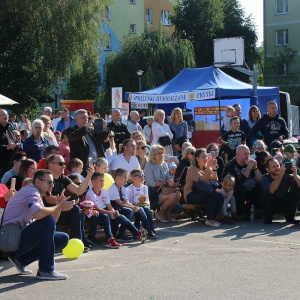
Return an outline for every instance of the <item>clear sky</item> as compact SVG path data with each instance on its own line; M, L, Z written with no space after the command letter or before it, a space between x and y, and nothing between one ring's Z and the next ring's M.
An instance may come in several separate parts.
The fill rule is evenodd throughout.
M263 0L239 0L247 16L251 14L252 14L252 16L253 20L257 27L256 29L258 37L258 44L260 45L263 40Z

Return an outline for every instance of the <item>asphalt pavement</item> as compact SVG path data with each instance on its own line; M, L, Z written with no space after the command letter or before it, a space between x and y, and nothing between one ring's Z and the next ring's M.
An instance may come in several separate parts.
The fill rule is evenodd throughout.
M69 278L64 281L39 281L34 277L39 264L34 263L28 267L34 271L33 276L24 276L16 275L16 271L9 261L0 261L0 299L79 299L217 299L300 299L299 283L300 241L300 225L290 225L280 219L271 225L264 225L261 220L256 220L252 223L248 222L241 222L234 225L224 225L217 229L209 228L202 224L182 219L178 224L163 224L155 222L159 238L142 244L136 241L123 246L119 249L106 249L103 242L88 253L82 254L78 259L70 260L61 255L56 256L56 271L68 274Z

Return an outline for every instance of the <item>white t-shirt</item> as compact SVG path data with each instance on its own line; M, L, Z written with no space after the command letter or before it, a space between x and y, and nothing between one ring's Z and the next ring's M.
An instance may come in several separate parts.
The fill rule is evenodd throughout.
M148 203L148 206L150 203L149 198L148 187L145 185L144 184L140 187L136 187L132 184L127 187L127 193L129 202L133 204L133 203L137 203L141 202L137 199L142 195L145 195L146 197L145 203Z
M110 199L106 190L102 189L99 196L96 194L93 189L89 189L86 195L85 200L90 200L94 202L98 207L103 209L106 208L107 204L110 204Z
M118 169L118 168L122 168L128 171L128 178L132 178L130 176L130 172L134 169L141 169L140 166L140 165L136 156L132 156L129 163L125 159L123 154L121 154L119 155L113 159L110 165L110 169L114 171Z
M124 203L124 200L128 200L127 191L127 190L123 185L121 188L121 197L116 184L112 184L112 185L108 190L108 195L110 199L110 201L121 200L122 203Z

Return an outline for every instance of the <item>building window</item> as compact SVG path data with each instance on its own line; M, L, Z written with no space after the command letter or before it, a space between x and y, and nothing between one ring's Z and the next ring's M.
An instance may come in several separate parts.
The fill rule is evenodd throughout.
M132 4L136 4L136 0L129 0L129 3Z
M137 32L136 28L136 24L130 24L130 32L132 33L136 33Z
M150 24L152 24L152 10L150 9L146 9L146 22Z
M288 13L288 0L276 0L276 14L284 14Z
M276 36L276 46L283 46L288 45L288 30L277 30L276 32L275 30Z
M172 25L171 21L169 19L169 15L170 17L171 13L170 11L161 11L161 24L164 25Z
M111 35L109 34L105 34L104 39L104 50L106 51L110 51L111 49Z

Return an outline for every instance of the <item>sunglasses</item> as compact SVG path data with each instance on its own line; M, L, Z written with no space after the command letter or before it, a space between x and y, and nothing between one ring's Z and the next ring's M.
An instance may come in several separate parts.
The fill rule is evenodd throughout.
M53 185L54 183L54 181L50 180L40 179L40 178L38 179L45 182L49 185Z
M64 166L67 164L64 162L53 162L54 164L58 164L60 166Z
M145 175L141 173L139 174L134 175L134 177L144 178L145 176Z
M139 147L143 150L144 150L148 147L144 146Z

